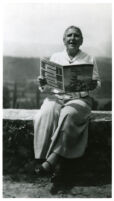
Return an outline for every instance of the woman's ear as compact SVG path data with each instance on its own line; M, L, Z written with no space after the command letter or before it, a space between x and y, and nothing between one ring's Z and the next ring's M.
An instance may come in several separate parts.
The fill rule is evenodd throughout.
M64 45L66 45L66 42L64 37L63 40Z

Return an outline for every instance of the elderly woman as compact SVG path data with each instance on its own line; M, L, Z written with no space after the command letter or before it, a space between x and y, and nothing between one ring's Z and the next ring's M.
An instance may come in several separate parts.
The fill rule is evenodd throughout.
M92 103L91 98L89 95L89 91L78 92L63 94L59 95L55 93L55 94L50 93L51 89L46 85L44 83L44 77L39 77L40 90L44 93L46 92L48 94L42 105L40 110L34 119L34 145L35 159L45 159L41 166L35 169L36 173L39 174L46 173L50 172L50 170L55 168L58 163L60 158L62 157L71 159L80 157L83 155L87 145L88 139L88 121L91 113L91 109ZM64 51L53 54L50 60L59 64L64 65L81 64L85 64L89 63L94 65L93 72L93 79L98 81L96 87L100 87L100 80L98 71L97 66L95 61L92 57L80 50L80 46L81 46L83 42L83 38L81 30L77 27L71 26L65 30L63 38L65 49Z

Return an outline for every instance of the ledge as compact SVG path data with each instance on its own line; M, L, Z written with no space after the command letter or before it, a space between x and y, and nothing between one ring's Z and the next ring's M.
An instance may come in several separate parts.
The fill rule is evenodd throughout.
M3 109L3 135L3 170L4 174L10 173L14 174L20 171L25 172L32 172L34 168L34 159L33 138L34 134L33 123L32 121L34 116L39 110L10 109ZM78 165L80 174L90 175L91 174L95 175L99 173L99 177L103 177L104 181L111 178L111 163L112 141L112 112L108 111L92 111L90 122L88 130L89 135L88 138L88 144L86 152L80 161L73 161L74 171L77 167L77 163ZM68 166L69 162L65 165Z
M34 115L40 110L38 110L34 109L36 110L19 109L3 109L3 119L14 120L33 120ZM112 121L112 112L110 111L92 111L91 117L90 120L93 121L99 121L97 122L104 121Z

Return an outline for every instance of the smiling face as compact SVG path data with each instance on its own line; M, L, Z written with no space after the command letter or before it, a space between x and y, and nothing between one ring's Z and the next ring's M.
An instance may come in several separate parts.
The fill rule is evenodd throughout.
M68 53L72 56L76 54L78 52L79 48L82 44L83 40L81 32L78 28L69 28L65 33L63 40L64 40L64 43L66 47Z

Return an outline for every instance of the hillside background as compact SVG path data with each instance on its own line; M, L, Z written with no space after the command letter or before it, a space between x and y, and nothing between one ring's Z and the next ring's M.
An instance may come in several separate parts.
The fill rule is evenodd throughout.
M3 89L4 87L3 94L3 107L6 108L20 108L33 109L38 108L41 106L42 102L45 97L39 91L37 87L36 79L39 74L40 70L40 58L28 58L4 56L3 59ZM97 90L97 92L92 93L93 101L93 109L98 110L100 109L111 110L112 88L112 62L111 58L101 57L96 57L96 59L100 76L101 77L102 85L101 89Z

